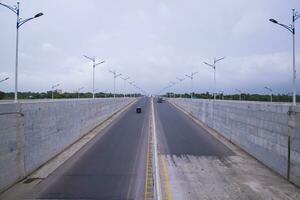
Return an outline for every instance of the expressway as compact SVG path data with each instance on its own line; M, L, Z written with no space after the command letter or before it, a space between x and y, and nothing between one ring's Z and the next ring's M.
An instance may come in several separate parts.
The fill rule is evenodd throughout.
M106 128L102 137L97 138L97 136L47 178L35 187L31 193L27 198L38 199L144 199L145 171L147 140L147 134L149 130L149 111L150 99L142 98L121 115L121 116ZM139 114L135 114L135 107L139 106L143 108L143 112Z
M235 146L219 138L207 128L202 126L169 102L157 103L155 99L145 98L141 98L121 114L83 147L52 173L28 191L23 199L134 199L139 200L152 198L145 198L149 187L148 181L155 181L152 176L148 174L149 170L148 165L152 155L150 148L151 130L155 130L158 152L157 160L159 172L158 186L157 190L149 189L154 192L159 191L160 199L166 200L177 199L223 199L227 200L236 199L300 199L300 190ZM144 111L138 115L135 111L135 107L141 107Z

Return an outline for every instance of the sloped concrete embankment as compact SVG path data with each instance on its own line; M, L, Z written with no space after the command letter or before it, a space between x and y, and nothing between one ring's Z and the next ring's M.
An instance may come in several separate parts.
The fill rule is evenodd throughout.
M300 107L287 104L252 102L231 101L194 99L178 99L170 98L169 101L179 106L190 113L193 116L208 126L214 129L226 138L243 149L251 155L275 171L283 176L296 185L300 186Z
M0 191L4 190L19 180L28 175L83 136L95 127L123 108L134 100L134 98L121 98L111 99L107 99L65 100L55 101L29 102L16 104L10 103L4 104L0 104Z

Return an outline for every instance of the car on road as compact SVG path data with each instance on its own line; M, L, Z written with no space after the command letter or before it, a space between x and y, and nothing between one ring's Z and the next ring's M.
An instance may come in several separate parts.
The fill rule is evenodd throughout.
M141 113L142 112L142 108L141 107L137 107L136 109L136 113Z
M157 103L163 103L163 98L159 97L157 100Z

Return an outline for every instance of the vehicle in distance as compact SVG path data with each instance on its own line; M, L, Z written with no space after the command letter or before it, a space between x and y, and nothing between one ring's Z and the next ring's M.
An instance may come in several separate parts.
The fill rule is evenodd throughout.
M157 103L163 103L163 98L159 97L157 100Z
M137 107L136 109L136 113L141 113L142 112L142 108L141 107Z

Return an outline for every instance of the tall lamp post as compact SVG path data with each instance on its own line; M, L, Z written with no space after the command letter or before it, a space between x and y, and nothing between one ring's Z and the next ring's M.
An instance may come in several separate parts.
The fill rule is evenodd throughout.
M272 89L268 87L263 87L267 90L270 91L270 102L272 102L272 94L273 90Z
M213 68L214 70L214 100L216 100L217 87L216 84L216 63L226 58L224 57L218 59L214 58L213 64L210 64L206 62L204 62L204 64L209 66Z
M126 87L126 81L130 78L128 77L120 77L123 81L124 79L124 94L123 95L125 99Z
M134 81L128 82L133 87L134 87L133 83L134 84ZM134 94L134 95L136 95ZM135 97L135 96L134 97Z
M176 78L180 83L185 80L185 78L181 78L177 77ZM182 98L182 94L180 92L180 98Z
M5 81L9 79L9 77L7 77L1 80L0 79L0 83Z
M287 25L279 23L277 20L273 19L269 19L270 22L277 24L285 28L292 33L293 49L293 106L296 106L296 75L295 58L295 22L300 16L296 11L295 13L295 9L292 9L292 23L291 25Z
M104 63L106 61L103 61L96 63L95 56L92 58L84 55L84 57L92 61L93 63L93 90L92 95L93 93L93 100L95 97L95 68L96 66Z
M178 82L173 82L173 81L170 81L170 83L171 85L170 85L170 88L171 88L176 85ZM173 93L173 97L176 98L176 95L175 95L175 89L173 89L174 92ZM172 94L171 94L171 97L172 97ZM170 91L172 91L171 89ZM172 92L171 92L172 93Z
M80 96L80 92L83 88L84 90L84 87L81 87L76 90L77 92L77 97L79 100Z
M52 85L51 89L52 93L52 96L51 94L52 97L52 101L54 98L54 89L60 86L60 84L55 84L57 85Z
M219 91L220 96L220 100L222 95L222 100L224 100L224 91Z
M191 75L189 75L185 74L185 76L191 79L191 100L193 97L193 91L194 93L193 88L193 79L194 75L195 75L199 72L192 72Z
M15 66L15 89L14 102L17 103L18 101L18 52L19 34L19 29L22 25L31 20L39 17L43 15L43 13L39 13L35 15L34 16L23 20L20 16L19 2L17 2L17 5L11 6L1 3L0 4L0 5L5 7L9 9L17 15L16 30L16 49Z
M116 82L116 78L122 75L121 73L116 73L118 72L114 71L109 70L109 72L111 72L113 74L114 78L114 97L115 99L115 94Z
M240 96L239 94L239 100L241 101L242 100L241 95L242 97L242 91L238 89L234 89L238 92L239 92Z

